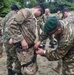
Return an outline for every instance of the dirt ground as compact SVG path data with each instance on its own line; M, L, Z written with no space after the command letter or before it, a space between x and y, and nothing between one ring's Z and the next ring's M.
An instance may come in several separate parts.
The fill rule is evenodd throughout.
M52 70L52 66L53 67L57 65L57 62L51 63L53 62L50 62L44 57L38 55L38 59L37 57L38 61L37 60L38 64L38 68L39 67L38 71L36 75L61 75ZM4 56L0 59L0 75L7 75L6 64L6 56L4 52Z
M46 58L39 55L37 57L38 68L39 66L38 73L37 71L36 75L62 75L60 74L59 74L52 69L53 67L54 69L57 65L57 61L51 62L53 61L48 61ZM0 75L7 75L6 62L6 54L4 50L3 55L3 56L0 60ZM48 46L48 42L46 45L46 49ZM61 72L60 71L60 73L61 73Z

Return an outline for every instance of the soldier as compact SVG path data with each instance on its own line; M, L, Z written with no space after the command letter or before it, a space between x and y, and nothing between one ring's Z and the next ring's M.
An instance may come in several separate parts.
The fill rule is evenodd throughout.
M49 8L46 8L45 11L45 15L47 20L50 16L51 16Z
M40 30L41 29L43 33L43 31L44 25L47 19L51 16L50 12L48 8L45 9L45 14L44 14L40 17L38 19L37 25L38 35L40 39L40 33L41 35ZM54 48L54 38L55 37L51 36L48 38L51 40L50 44L51 46L49 47ZM44 49L45 47L45 45L47 40L44 40L41 45Z
M62 20L61 19L62 15L61 17L61 12L62 11L58 10L55 16L56 16L58 20Z
M62 11L62 13L64 17L63 19L68 18L66 17L72 16L72 15L69 9L68 8L64 8Z
M70 10L68 8L64 8L62 11L63 17L62 19L64 19L70 16L72 16ZM61 66L62 62L62 61L61 59L58 63L58 66L54 69L52 69L59 73L60 71Z
M19 9L19 8L16 4L12 4L11 9L11 11L6 15L2 21L3 31L3 41L5 48L5 49L7 56L7 65L8 75L13 75L14 73L12 70L12 65L14 61L15 63L15 67L18 71L20 63L18 60L16 54L15 56L15 52L14 49L11 49L11 46L7 44L6 39L7 41L8 35L8 29L7 28L9 27L8 23L9 23L11 18L15 15L16 15ZM18 61L15 61L16 60Z
M15 54L19 57L21 55L22 58L18 58L20 59L19 60L24 68L24 74L27 75L36 75L34 74L38 71L37 70L36 55L34 49L33 45L34 47L34 42L36 38L35 33L36 18L35 17L43 16L41 15L44 14L45 10L43 5L41 4L37 4L33 7L35 8L29 9L30 8L21 9L18 13L13 19L9 25L11 27L8 28L9 32L9 36L10 36L8 39L7 43L11 46L11 50L13 48L16 50L17 54ZM16 71L17 73L17 75L21 75L22 73L18 71ZM21 66L18 67L21 69ZM21 59L25 58L24 59L24 60Z
M44 14L40 17L38 19L37 25L38 35L40 39L40 28L43 32L44 25L50 14L48 7L46 10L45 8L45 14ZM45 42L45 41L44 40L44 42Z
M62 60L59 60L57 66L58 67L52 68L52 69L58 73L60 73L61 66L62 62ZM58 20L61 20L61 11L59 10L56 11L58 12L54 15L56 16Z
M45 18L44 13L42 16L37 18L38 22L37 20L37 26L38 36L40 39L40 29L43 31L45 20L46 22Z
M41 30L43 33L43 30L46 19L45 15L43 14L42 16L38 18L37 25L38 36L38 40L40 38ZM45 48L46 40L44 40L41 44L42 47Z
M0 16L0 59L2 57L3 49L2 37L2 18Z
M48 7L46 10L45 8L45 14L44 14L40 17L38 19L37 25L38 35L40 38L40 28L43 32L44 25L50 14Z
M54 35L53 35L49 37L50 40L49 47L54 48L56 46L53 46L57 43L56 42L54 39ZM51 14L49 9L47 7L45 10L45 14L46 20L51 17Z
M65 75L74 75L74 16L70 16L62 20L58 21L56 17L52 17L48 19L44 27L44 34L43 32L42 36L39 41L35 44L35 48L38 48L36 52L38 54L44 54L49 61L52 61L62 59L62 74ZM48 37L48 35L52 35L54 33L56 36L57 41L58 39L58 47L53 51L48 51L50 50L47 51L46 49L46 51L40 48L37 47L41 44L39 43L44 39Z

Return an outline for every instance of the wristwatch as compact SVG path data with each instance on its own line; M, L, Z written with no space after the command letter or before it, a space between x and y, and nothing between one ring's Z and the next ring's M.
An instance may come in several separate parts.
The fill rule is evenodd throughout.
M46 54L46 50L44 50L44 54Z

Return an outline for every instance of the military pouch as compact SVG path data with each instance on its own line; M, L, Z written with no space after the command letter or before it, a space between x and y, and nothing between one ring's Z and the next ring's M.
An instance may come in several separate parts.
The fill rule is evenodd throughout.
M30 47L28 49L24 50L23 51L20 41L18 44L17 42L16 49L17 56L18 58L21 63L21 64L25 64L31 61L34 56L34 50L33 46L35 45L30 44L32 45L27 45Z

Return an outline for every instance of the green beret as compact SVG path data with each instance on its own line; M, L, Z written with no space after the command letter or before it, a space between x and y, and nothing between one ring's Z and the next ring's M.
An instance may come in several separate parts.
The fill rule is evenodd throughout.
M58 23L58 19L54 16L53 17L49 17L46 22L44 26L44 32L51 32L57 28Z

